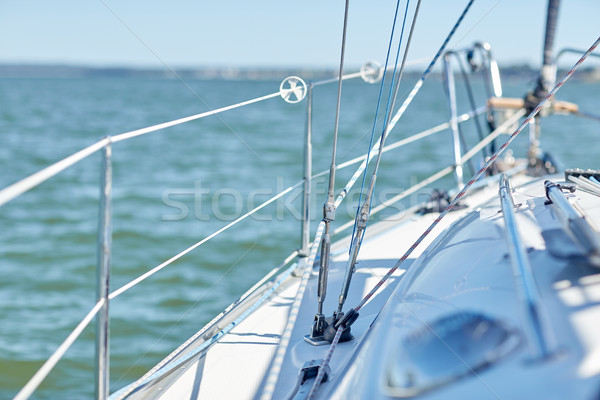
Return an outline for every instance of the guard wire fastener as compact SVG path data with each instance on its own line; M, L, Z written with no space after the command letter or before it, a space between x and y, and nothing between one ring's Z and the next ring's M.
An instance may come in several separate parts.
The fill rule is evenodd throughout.
M560 184L552 182L548 180L547 179L544 183L545 187L545 192L547 199L544 204L548 205L553 203L551 199L550 200L549 190L552 188L556 188L562 191L568 191L573 194L576 190L576 186L572 184L564 183L566 184Z
M322 310L326 295L327 289L327 281L330 259L329 261L330 251L330 244L329 230L330 224L335 218L336 207L332 196L328 196L327 202L323 205L323 221L325 224L325 230L321 240L321 255L319 263L319 270L317 291L318 308L314 318L310 333L304 337L305 341L312 345L321 345L329 343L324 338L325 331L329 326L333 319L331 318L327 319L323 313Z
M329 325L325 331L324 339L330 343L332 343L338 329L342 326L343 330L339 342L343 342L352 340L354 338L350 331L351 325L355 322L359 315L359 313L354 309L352 309L345 314L341 313L340 317Z

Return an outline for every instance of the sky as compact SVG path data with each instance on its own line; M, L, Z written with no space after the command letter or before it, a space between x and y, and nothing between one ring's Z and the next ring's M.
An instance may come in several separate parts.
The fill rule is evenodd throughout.
M64 64L69 65L147 67L335 67L339 62L344 6L344 0L256 0L252 1L230 0L169 0L1 0L0 5L0 63ZM476 41L490 42L495 57L502 63L539 65L541 61L546 0L476 0L472 8L451 43L450 48L464 47ZM396 2L392 0L350 0L346 55L346 66L359 66L370 60L384 61ZM431 59L466 4L468 0L423 0L409 56L410 60ZM566 46L587 49L600 34L600 0L562 0L555 50ZM411 0L412 9L417 0Z

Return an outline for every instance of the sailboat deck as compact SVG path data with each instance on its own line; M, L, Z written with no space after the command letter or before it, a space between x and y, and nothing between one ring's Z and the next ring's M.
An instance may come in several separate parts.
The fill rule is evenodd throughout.
M464 200L469 207L452 212L437 229L446 231L438 235L423 261L421 255L434 239L424 243L361 310L359 319L351 326L355 340L339 344L330 363L332 379L322 384L319 392L322 396L344 398L354 386L369 391L368 376L385 374L386 360L368 360L372 353L390 357L384 349L390 334L399 339L406 334L406 328L384 320L385 329L371 329L374 321L409 306L395 298L411 302L411 294L404 292L398 282L411 281L421 299L430 298L421 307L422 320L429 320L446 309L480 310L522 331L517 349L505 361L481 378L461 380L447 390L427 392L426 398L445 398L451 393L475 393L484 398L500 393L513 399L516 394L499 383L516 370L533 379L551 379L555 396L574 390L566 384L578 383L577 392L583 396L596 389L591 378L600 372L600 363L595 355L600 354L600 340L590 332L597 332L600 313L599 276L594 268L569 267L569 258L557 258L549 252L546 232L560 229L554 209L547 205L543 182L519 175L513 178L515 185L522 184L513 193L518 226L525 246L535 264L535 277L543 304L544 325L551 355L533 363L529 344L507 252L496 181L480 189ZM173 399L192 398L260 398L300 282L299 277L290 277L268 300L203 353L178 367L179 371L153 382L138 394L151 398ZM374 225L365 239L344 310L358 303L438 215L437 214L413 215L400 222L393 218ZM273 394L273 398L288 398L296 385L299 371L307 361L324 359L330 346L312 346L305 341L317 307L317 286L318 268L315 264L302 300L299 313ZM324 307L326 314L335 310L348 258L349 236L333 245L328 292ZM600 224L600 203L596 194L580 190L567 196L593 225ZM430 262L429 271L447 270L441 277L424 276L424 283L418 283L412 275L401 281L404 271L417 260L422 264ZM464 259L444 256L441 264L435 259L439 253L456 250L457 242L468 248L462 252ZM447 285L438 293L430 292L441 283L462 281L466 287ZM475 290L485 273L488 284L485 291ZM484 228L490 233L471 241L468 235L478 235ZM345 378L357 373L361 378L352 384ZM472 268L488 264L481 273ZM469 233L462 231L466 223L470 225ZM546 318L556 311L560 318ZM427 284L430 279L437 279L439 284ZM461 219L465 221L448 229L453 223ZM370 373L369 365L379 365ZM577 375L564 380L564 374ZM517 392L523 394L523 386ZM353 362L358 356L360 363Z
M193 359L179 367L183 373L176 379L162 379L143 391L143 395L165 399L200 398L255 398L260 396L274 355L285 326L300 280L299 278L289 278L290 282L281 290L273 294L268 300L200 356ZM422 215L398 215L373 225L364 239L356 271L344 309L355 306L397 261L410 246L439 214L433 213ZM298 317L275 389L274 398L285 398L296 384L298 373L305 362L324 358L329 346L313 346L304 341L304 336L308 334L317 306L318 261L309 280L300 308ZM411 255L361 311L359 319L351 326L355 340L339 344L330 365L334 376L341 371L360 345L369 327L390 296L400 277L408 266L417 258L433 239L428 239ZM324 306L324 313L332 313L337 306L339 291L341 287L348 258L348 246L350 238L346 237L335 243L332 248L332 259L328 280L328 291ZM481 203L497 195L497 185L494 181L464 201L470 205ZM437 228L441 231L466 214L468 208L452 212Z

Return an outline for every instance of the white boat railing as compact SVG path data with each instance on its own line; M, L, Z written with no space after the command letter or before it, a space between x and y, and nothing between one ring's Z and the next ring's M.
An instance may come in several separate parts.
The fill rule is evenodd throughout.
M111 242L111 213L112 171L112 143L128 140L136 137L252 104L280 96L284 99L292 94L299 96L298 89L293 84L288 88L283 87L284 81L278 92L273 93L235 104L144 128L106 137L95 143L7 187L0 191L0 207L12 200L93 154L103 149L100 207L99 213L100 217L98 237L97 303L75 329L19 392L14 399L27 399L38 387L94 317L98 316L98 325L96 337L96 373L97 377L96 388L96 398L103 399L108 397L109 383L108 379L109 361L108 349L109 337L108 318L109 302L117 296L229 228L235 224L298 187L302 182L288 188L236 220L199 242L117 290L109 294Z
M109 294L111 242L111 208L112 176L112 143L130 139L167 128L280 96L284 97L297 90L293 86L285 89L282 84L280 91L232 105L140 129L107 137L11 185L0 191L0 207L12 200L100 150L103 149L100 207L99 213L100 217L98 235L97 303L69 336L19 392L14 399L27 399L37 388L95 316L98 316L98 325L96 337L96 398L103 399L108 397L109 383L108 379L109 363L109 332L108 319L109 302L117 296L199 246L270 203L292 191L299 183L285 190L266 202L211 235L112 293Z
M0 206L5 204L100 150L103 150L100 209L100 220L98 232L98 253L97 302L92 309L15 397L15 399L26 399L33 393L95 316L98 316L99 320L96 337L97 369L97 398L104 398L108 397L108 318L109 302L119 295L183 256L279 198L284 196L308 180L306 179L286 189L234 221L146 273L113 292L109 293L110 260L111 248L111 216L112 168L112 144L171 127L280 96L285 99L295 93L299 102L306 93L298 92L307 88L298 88L293 84L288 88L284 88L284 81L278 92L273 93L228 106L155 125L107 137L7 187L0 191ZM363 76L365 72L345 75L342 79L352 79ZM337 81L338 78L314 83L321 84ZM309 213L304 213L304 227ZM384 73L378 70L378 74Z
M311 180L327 174L328 170L313 175L311 170L312 90L314 86L337 82L336 78L305 84L300 78L294 77L292 81L285 79L279 91L232 105L155 125L107 137L7 187L0 191L0 207L102 149L102 177L100 182L99 223L98 233L97 302L90 311L14 398L19 400L29 398L94 318L98 317L96 336L96 397L100 399L107 398L109 393L109 305L112 300L185 255L282 197L302 186L304 194L301 227L301 248L292 254L306 259L309 250L310 220L309 200ZM304 155L304 179L278 193L260 205L174 256L114 291L109 292L111 244L112 144L178 125L277 97L289 98L293 93L298 102L307 94L306 129ZM375 155L380 144L376 144L367 161L367 154L336 165L335 169L339 170L361 163L358 169L335 201L336 208L342 202L360 174ZM375 213L454 171L455 167L451 165L397 196L374 208ZM448 129L452 126L450 121L385 146L381 152L394 150ZM343 75L342 80L360 78L371 83L384 72L377 66L371 65L357 73ZM498 129L482 142L462 157L463 162L472 157L484 146L503 132ZM454 117L457 123L463 123L485 112L487 107ZM351 223L334 230L335 235L350 227ZM508 124L513 123L523 115L516 113ZM389 129L398 121L395 116ZM286 83L291 84L289 88L283 88ZM399 112L406 110L405 105Z
M457 120L458 116L457 107L456 87L454 77L455 73L452 66L452 58L456 59L460 66L467 90L472 108L475 108L475 100L471 91L470 79L466 70L465 70L461 56L466 55L473 64L473 72L477 69L473 60L475 54L480 52L482 59L482 64L478 67L485 73L483 74L486 91L486 98L497 97L502 97L502 90L500 76L498 66L491 53L491 48L489 44L477 42L470 48L450 50L445 52L443 58L443 73L446 86L446 92L450 114L450 121L453 140L453 145L455 165L455 172L458 189L463 186L463 166L464 162L461 157L462 135L459 129ZM493 120L493 112L491 106L488 105L487 114L488 121ZM483 136L481 131L481 127L477 124L479 130L481 140Z

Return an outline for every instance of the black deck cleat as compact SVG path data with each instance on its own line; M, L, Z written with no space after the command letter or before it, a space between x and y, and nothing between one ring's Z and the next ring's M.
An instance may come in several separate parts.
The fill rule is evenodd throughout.
M330 343L333 342L336 333L341 325L343 329L339 342L345 342L354 339L350 329L352 324L355 322L359 315L353 308L348 313L342 314L335 322L330 324L325 331L324 335L324 339Z

